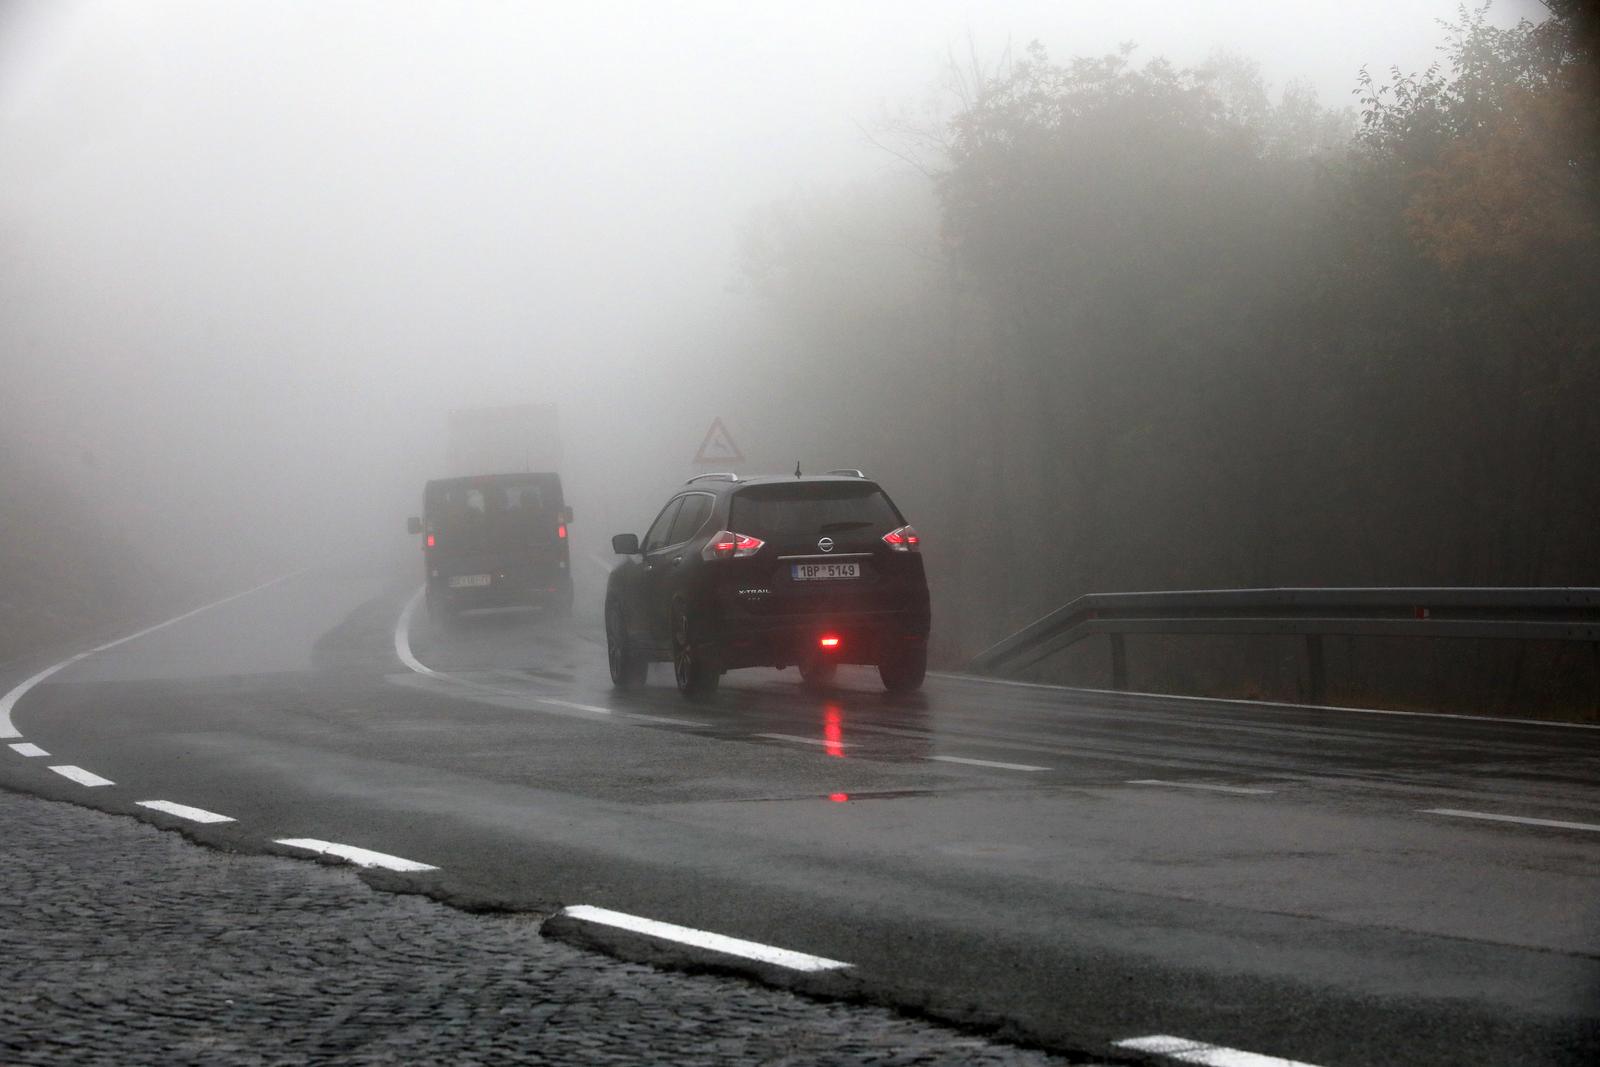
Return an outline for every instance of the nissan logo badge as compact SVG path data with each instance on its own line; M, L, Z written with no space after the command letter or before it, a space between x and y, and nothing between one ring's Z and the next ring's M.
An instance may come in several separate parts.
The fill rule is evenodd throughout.
M817 543L818 548L825 553L831 552L834 548L834 540L828 537L822 537Z

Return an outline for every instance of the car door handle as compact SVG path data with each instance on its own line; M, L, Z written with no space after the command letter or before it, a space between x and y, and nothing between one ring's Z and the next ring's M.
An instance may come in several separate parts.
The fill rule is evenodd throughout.
M672 561L672 565L675 567L681 564L683 557L679 556L680 557L675 557Z

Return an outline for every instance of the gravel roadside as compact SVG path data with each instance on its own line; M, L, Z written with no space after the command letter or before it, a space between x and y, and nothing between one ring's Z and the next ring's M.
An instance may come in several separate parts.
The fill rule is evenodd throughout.
M346 871L282 858L218 854L136 821L0 791L0 986L0 1061L8 1064L391 1063L1035 1065L1065 1061L903 1018L884 1010L812 1001L735 979L662 971L589 953L539 936L537 918L469 915L424 899L377 892Z

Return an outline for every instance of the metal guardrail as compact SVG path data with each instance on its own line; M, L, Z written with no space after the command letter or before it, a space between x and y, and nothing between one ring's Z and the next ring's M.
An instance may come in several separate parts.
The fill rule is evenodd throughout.
M1021 670L1090 636L1110 636L1113 688L1127 687L1126 634L1236 634L1305 636L1311 703L1322 702L1325 692L1322 639L1329 636L1387 636L1600 642L1600 588L1442 588L1281 588L1086 594L978 654L967 668L977 674L1002 675Z

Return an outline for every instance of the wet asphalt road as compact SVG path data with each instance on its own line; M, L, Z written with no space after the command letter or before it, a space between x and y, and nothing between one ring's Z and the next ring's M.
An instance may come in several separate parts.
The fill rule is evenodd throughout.
M850 963L848 968L803 975L556 918L545 932L651 962L727 965L781 985L906 1007L1084 1056L1133 1055L1115 1043L1158 1033L1311 1064L1578 1064L1600 1060L1600 893L1600 745L1600 730L1095 694L936 676L917 698L889 698L871 672L845 669L830 690L806 692L792 671L735 672L711 703L683 702L660 671L641 694L612 692L596 625L515 612L468 616L457 632L434 634L422 619L395 630L414 589L406 575L350 569L311 571L70 665L24 694L11 712L15 730L49 757L0 750L0 784L137 816L224 849L297 854L275 839L312 838L377 850L438 868L414 873L369 872L369 880L471 908L553 914L561 905L592 905ZM237 820L201 827L136 805L152 798L200 807ZM89 788L49 770L68 763L115 783ZM0 691L49 663L41 660L0 677ZM598 596L593 566L579 592Z

